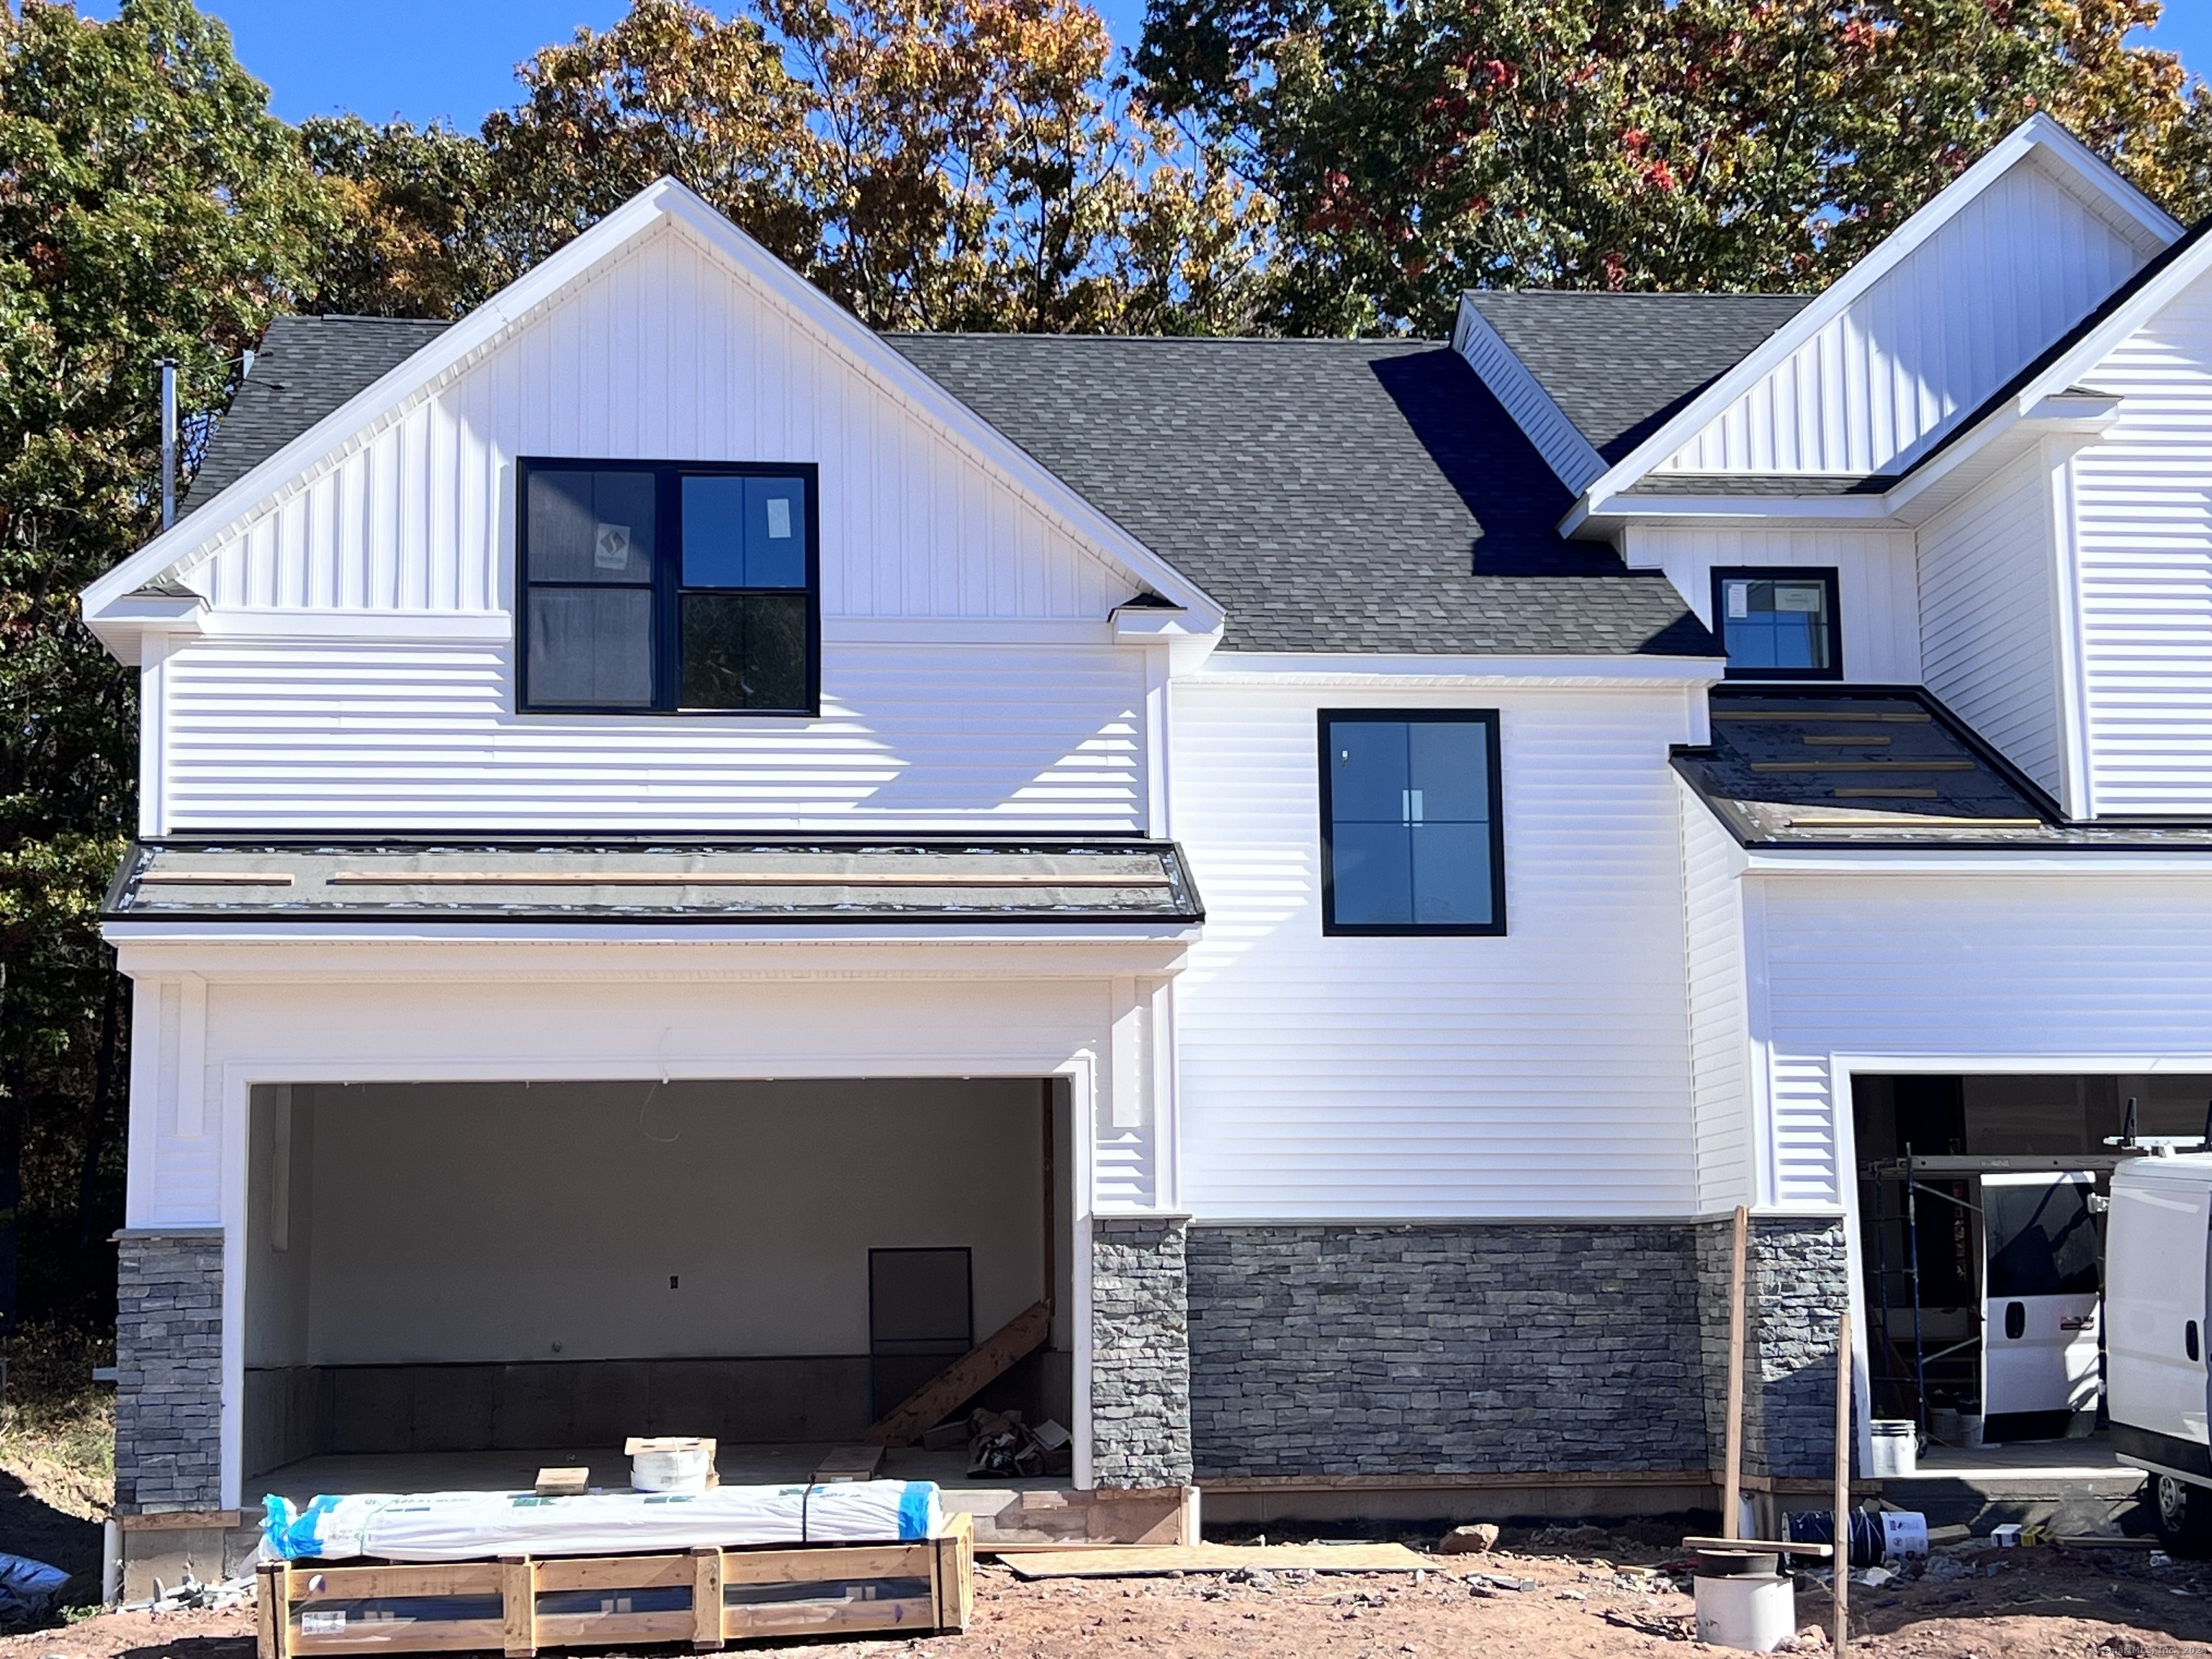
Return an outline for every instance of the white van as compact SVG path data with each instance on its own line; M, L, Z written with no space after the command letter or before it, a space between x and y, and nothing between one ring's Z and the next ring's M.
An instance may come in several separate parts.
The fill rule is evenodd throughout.
M2212 1154L2169 1154L2160 1148L2154 1155L2124 1160L2112 1176L2105 1274L2107 1400L2114 1449L2122 1462L2151 1473L2155 1518L2161 1537L2176 1554L2212 1555L2212 1436L2208 1436L2207 1291L2212 1274Z

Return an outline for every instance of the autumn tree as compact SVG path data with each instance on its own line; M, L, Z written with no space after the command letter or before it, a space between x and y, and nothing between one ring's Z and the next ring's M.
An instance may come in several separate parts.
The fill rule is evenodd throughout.
M266 114L266 90L238 69L224 28L181 0L125 0L113 22L86 21L64 5L25 0L19 11L0 9L0 1322L16 1313L15 1252L19 1231L42 1235L96 1297L110 1257L94 1248L112 1224L125 1071L125 1013L95 913L134 823L135 685L77 619L76 594L157 529L158 362L179 361L188 410L216 404L273 311L293 301L331 226L324 190L303 162L291 131Z
M2039 108L2054 112L2169 209L2185 216L2212 208L2212 103L2170 55L2126 44L2128 31L2155 21L2158 0L1152 0L1138 64L1158 107L1198 120L1250 185L1279 204L1285 325L1310 331L1446 326L1458 289L1481 285L1780 290L1817 287L1856 259L2019 121Z

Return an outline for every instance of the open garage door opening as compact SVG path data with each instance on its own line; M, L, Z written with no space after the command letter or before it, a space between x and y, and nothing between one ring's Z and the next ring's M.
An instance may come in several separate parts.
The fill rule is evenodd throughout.
M1914 1420L1935 1442L1956 1447L2086 1437L2103 1427L2103 1207L2130 1122L2139 1139L2204 1135L2212 1076L2174 1074L1856 1074L1851 1078L1861 1255L1874 1417Z
M630 1435L702 1434L721 1442L724 1480L805 1480L830 1448L856 1444L906 1409L884 1472L958 1480L965 1472L964 1437L931 1454L908 1448L921 1429L982 1407L1073 1428L1072 1188L1066 1087L1044 1079L303 1085L253 1091L246 1251L242 1476L279 1492L525 1486L540 1463L587 1464L595 1485L623 1486ZM1066 1450L1026 1475L1066 1482Z

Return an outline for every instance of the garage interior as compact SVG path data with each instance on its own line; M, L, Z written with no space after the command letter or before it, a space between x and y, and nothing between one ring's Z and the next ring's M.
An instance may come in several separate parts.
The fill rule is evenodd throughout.
M1850 1079L1858 1178L1858 1222L1875 1417L1913 1420L1936 1443L1963 1448L2092 1437L2104 1426L2097 1295L2101 1289L2102 1205L2130 1121L2136 1138L2194 1141L2206 1134L2212 1077L2190 1074L1857 1074ZM2037 1393L2036 1365L2070 1368L2070 1385L2052 1369L2045 1392ZM2058 1331L2039 1340L2033 1325L2050 1310L2058 1314Z
M251 1113L242 1474L258 1491L459 1489L526 1484L538 1462L586 1463L597 1484L624 1484L630 1435L702 1434L721 1442L725 1479L805 1479L815 1452L853 1442L916 1388L1041 1301L1050 1307L1044 1340L968 1402L1073 1427L1069 1131L1066 1085L1042 1079L303 1085L256 1088Z

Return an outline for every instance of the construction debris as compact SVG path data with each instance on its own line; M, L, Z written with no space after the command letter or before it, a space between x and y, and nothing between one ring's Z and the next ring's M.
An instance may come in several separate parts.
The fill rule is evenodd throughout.
M211 1585L199 1582L188 1572L175 1588L165 1588L159 1579L154 1580L154 1595L148 1599L122 1604L118 1611L168 1613L190 1609L216 1612L252 1605L256 1600L256 1583L251 1574ZM44 1567L43 1571L56 1575L52 1593L57 1593L68 1577L52 1567ZM0 1561L15 1561L21 1559L0 1557ZM0 1577L8 1571L0 1567Z
M1072 1438L1062 1426L1050 1420L1032 1428L1024 1423L1021 1411L995 1412L978 1408L969 1416L968 1475L1006 1478L1066 1474L1072 1468Z

